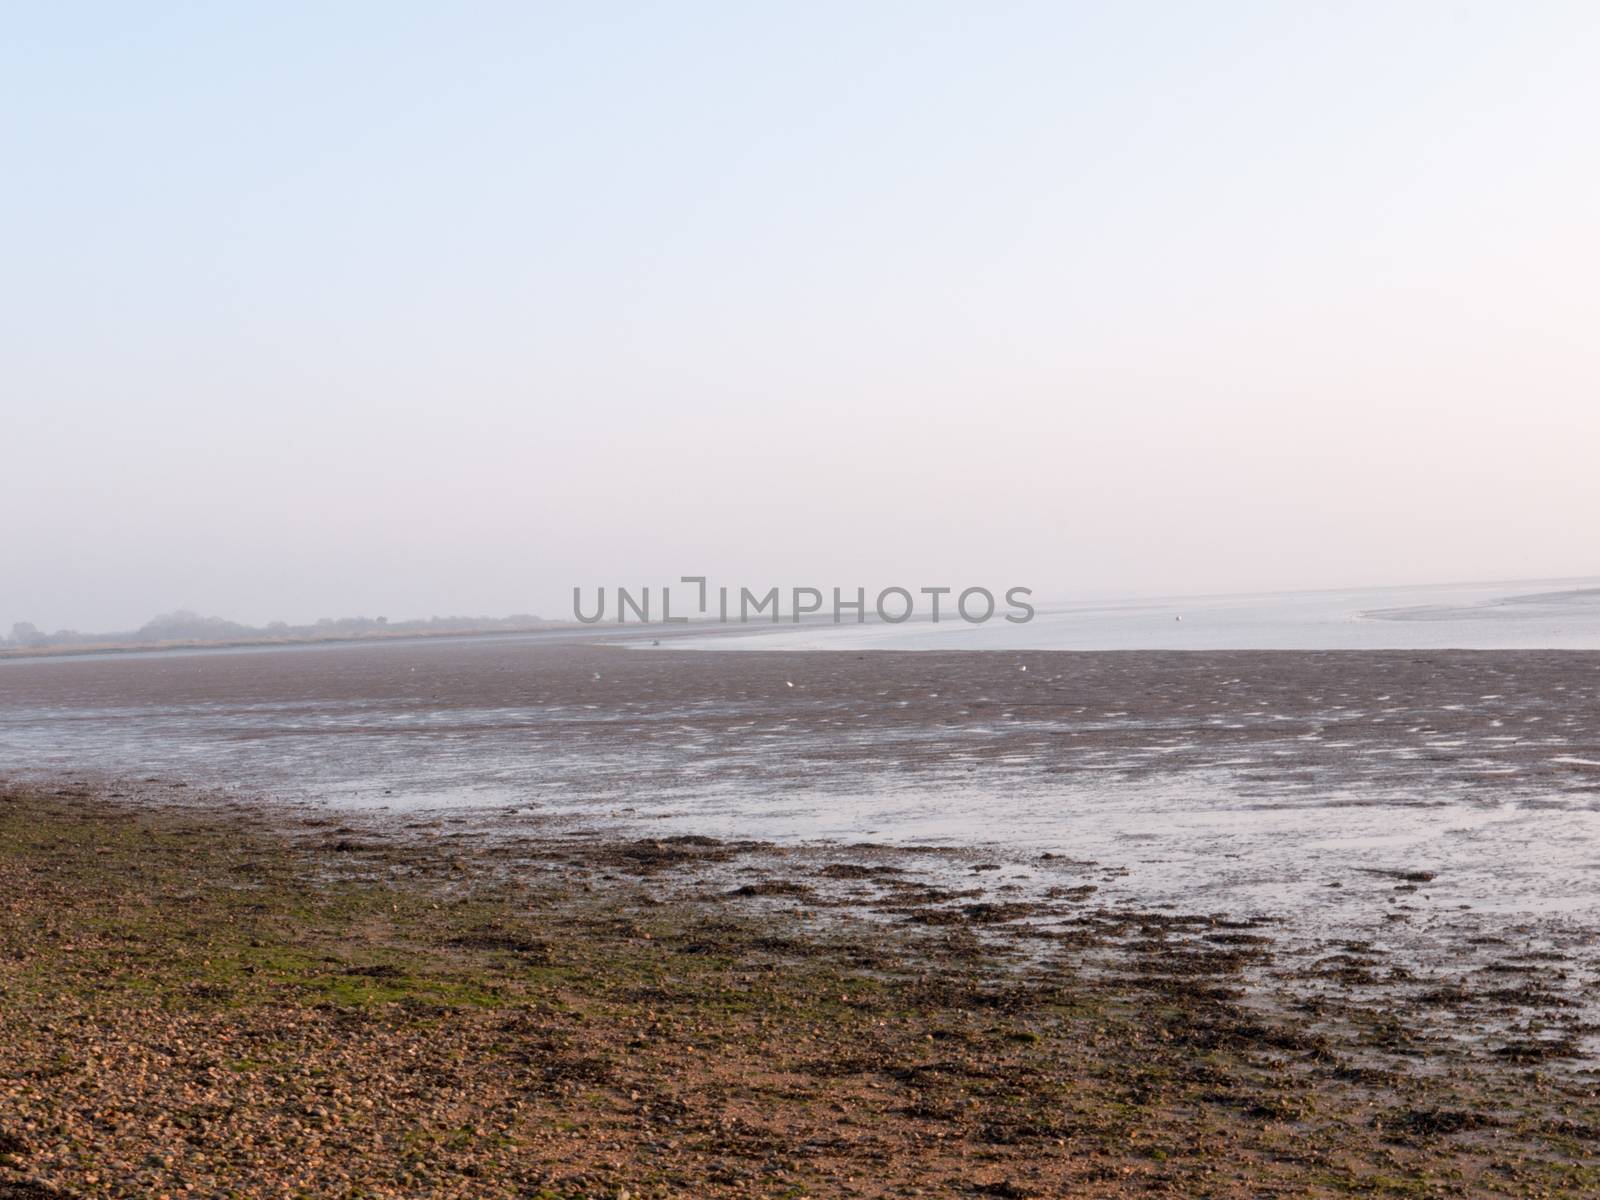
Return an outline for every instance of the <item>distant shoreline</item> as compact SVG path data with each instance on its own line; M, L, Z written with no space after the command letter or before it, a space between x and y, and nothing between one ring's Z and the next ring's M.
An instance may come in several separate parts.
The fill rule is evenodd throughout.
M188 639L153 642L125 641L0 649L0 660L72 657L107 654L150 653L190 650L269 648L284 646L353 644L368 642L398 642L486 636L522 636L533 633L580 630L585 627L569 622L545 622L512 628L470 628L433 631L405 631L317 635L313 634L212 640L206 639Z

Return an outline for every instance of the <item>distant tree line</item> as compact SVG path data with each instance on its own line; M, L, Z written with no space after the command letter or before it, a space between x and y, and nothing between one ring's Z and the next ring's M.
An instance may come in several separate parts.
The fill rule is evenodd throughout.
M281 641L529 630L558 624L528 613L498 618L458 616L392 621L385 617L322 618L310 625L291 625L280 620L258 627L181 610L156 616L136 630L95 633L63 630L47 633L28 621L14 623L9 637L0 637L0 649L41 649L96 646L124 646L219 643L249 641Z

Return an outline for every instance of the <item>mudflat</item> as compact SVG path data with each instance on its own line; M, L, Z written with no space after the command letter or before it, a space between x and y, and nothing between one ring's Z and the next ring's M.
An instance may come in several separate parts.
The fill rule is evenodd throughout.
M606 645L602 636L556 634L265 649L192 651L0 661L0 740L8 772L44 763L125 773L184 761L194 773L279 784L359 782L427 802L430 788L484 787L485 798L540 799L539 792L619 793L595 768L630 762L634 799L651 802L640 782L652 768L714 767L718 786L780 781L835 783L867 773L938 778L985 768L1002 769L1008 782L1040 783L1066 777L1122 778L1226 768L1244 782L1318 785L1323 791L1372 784L1589 794L1600 792L1600 651L1324 651L712 652ZM759 821L761 796L751 796L747 816ZM650 782L680 789L683 780L667 777ZM472 751L450 763L445 749Z
M1427 975L1499 969L1505 947L1561 956L1568 996L1581 1003L1598 980L1587 951L1600 920L1595 847L1600 834L1600 654L1562 651L911 652L704 652L539 636L0 663L0 778L23 782L72 772L113 789L153 779L402 820L423 812L450 812L508 838L541 831L557 817L621 835L698 835L808 843L975 847L1005 863L1005 882L1023 889L1092 885L1115 903L1275 918L1280 941L1303 934L1312 953L1331 939L1369 943Z

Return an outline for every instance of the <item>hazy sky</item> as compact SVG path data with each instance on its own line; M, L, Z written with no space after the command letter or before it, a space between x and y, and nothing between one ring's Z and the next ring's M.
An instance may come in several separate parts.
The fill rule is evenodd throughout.
M0 446L0 624L121 628L178 605L239 619L569 610L571 587L704 573L729 584L1030 584L1040 595L1226 590L1597 573L1600 518L1600 7L1591 3L411 4L13 5L0 44Z

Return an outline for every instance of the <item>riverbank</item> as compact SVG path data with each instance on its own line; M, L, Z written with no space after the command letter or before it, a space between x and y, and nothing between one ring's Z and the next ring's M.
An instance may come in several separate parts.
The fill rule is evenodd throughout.
M416 821L410 830L197 797L176 801L65 786L7 790L0 799L3 1024L0 1028L0 1196L637 1197L670 1196L1585 1195L1600 1187L1600 1110L1587 1064L1525 1046L1463 1047L1414 1013L1353 1002L1331 980L1323 1001L1274 994L1258 967L1273 954L1270 931L1195 914L1097 911L1044 930L979 886L963 898L864 848L822 856L691 836L640 842L562 832L499 844ZM848 898L853 887L899 898L900 911L869 911Z

